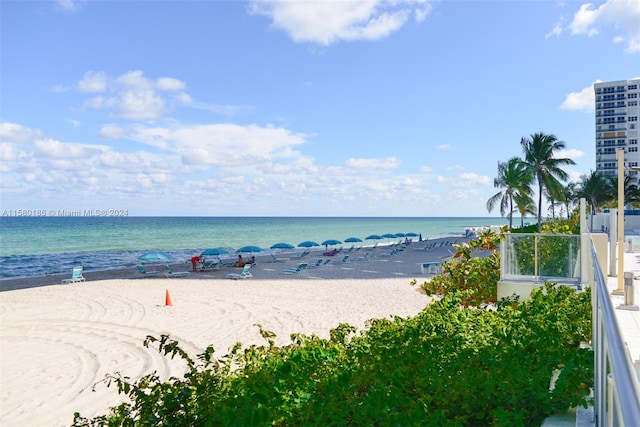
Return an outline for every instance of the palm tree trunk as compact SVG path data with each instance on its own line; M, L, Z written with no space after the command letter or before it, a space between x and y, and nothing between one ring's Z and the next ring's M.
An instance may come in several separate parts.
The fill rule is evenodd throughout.
M512 225L513 209L513 199L510 195L509 197L510 208L509 219L509 230L511 233L512 229Z
M542 194L542 187L543 185L540 176L538 176L539 190L539 196L537 214L538 229L538 233L542 232L541 231L541 214Z

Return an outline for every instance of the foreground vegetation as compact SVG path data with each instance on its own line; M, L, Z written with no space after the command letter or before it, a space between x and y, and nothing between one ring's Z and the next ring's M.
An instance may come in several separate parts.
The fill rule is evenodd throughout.
M292 335L292 344L281 347L274 345L274 335L257 325L266 341L266 345L243 348L238 344L224 357L215 359L213 346L193 359L167 336L146 338L145 346L154 345L167 356L184 358L189 368L183 378L173 378L163 382L154 374L133 382L117 375L107 378L131 399L111 409L108 415L87 419L76 413L73 426L180 426L253 425L412 426L416 425L487 426L538 426L548 416L578 405L586 405L593 377L592 351L581 344L590 342L591 325L590 292L577 293L568 287L547 284L525 301L503 300L487 308L474 307L495 299L493 283L498 266L496 253L486 258L472 258L470 250L495 248L496 234L486 233L468 246L459 246L456 259L436 283L442 298L432 303L414 317L371 320L368 330L360 331L344 323L332 330L328 340L314 336Z

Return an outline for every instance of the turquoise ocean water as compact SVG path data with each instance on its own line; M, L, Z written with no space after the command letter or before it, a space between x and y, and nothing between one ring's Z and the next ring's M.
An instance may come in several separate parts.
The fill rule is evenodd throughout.
M275 243L284 242L297 246L301 241L310 240L320 243L329 239L343 240L352 236L362 239L364 245L375 243L364 239L371 234L402 233L415 232L427 239L465 235L465 228L508 224L507 218L481 217L376 218L272 217L0 217L0 279L68 273L74 265L83 265L86 271L131 267L137 263L137 257L147 251L161 250L172 256L172 262L183 262L207 248L222 247L232 253L241 246L254 245L267 249Z

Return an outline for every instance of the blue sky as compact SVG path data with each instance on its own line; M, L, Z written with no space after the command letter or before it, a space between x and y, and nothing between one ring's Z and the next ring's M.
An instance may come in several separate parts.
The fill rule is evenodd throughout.
M621 0L587 3L580 1L178 1L0 1L0 166L1 210L128 210L129 215L276 216L499 216L498 209L488 214L485 201L498 191L492 186L499 162L521 154L520 138L539 132L552 133L567 144L563 154L578 163L568 171L573 181L595 169L593 82L640 77L640 2Z

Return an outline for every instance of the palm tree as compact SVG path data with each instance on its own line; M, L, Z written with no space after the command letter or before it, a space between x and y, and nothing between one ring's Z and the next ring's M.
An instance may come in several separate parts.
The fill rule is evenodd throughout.
M514 200L521 217L521 223L520 227L524 229L524 218L527 214L536 215L536 207L535 203L533 199L529 194L518 193L514 196Z
M564 188L564 204L566 209L567 215L567 219L570 220L571 212L576 204L578 197L576 196L577 188L577 183L573 182L569 182Z
M592 171L590 175L585 175L581 177L581 182L578 184L576 194L580 198L585 198L590 207L591 221L590 229L593 229L593 218L598 207L603 204L614 199L615 189L617 187L612 187L610 178L598 171Z
M626 175L624 179L623 187L624 197L625 204L640 201L640 189L637 184L637 178L632 175ZM611 186L611 200L617 200L618 196L617 192L618 180L617 176L608 176Z
M532 192L530 185L532 181L531 175L527 173L527 166L520 158L514 157L505 162L498 162L498 175L494 180L494 187L502 189L487 201L487 208L490 213L499 201L500 207L500 214L504 217L507 210L509 217L509 230L512 229L513 206L514 200L519 194L530 196Z
M553 134L535 133L528 138L522 137L521 143L528 172L534 177L538 184L538 207L537 211L538 231L541 232L542 202L543 192L546 191L555 198L562 193L563 186L560 180L565 181L568 179L568 175L560 166L573 165L576 163L571 159L567 158L558 158L554 157L555 153L565 148L565 143L557 139Z
M551 218L555 220L556 210L556 206L560 206L564 203L564 199L558 199L551 195L550 195L546 190L544 194L545 196L546 202L547 202L549 206L549 210L551 213Z

